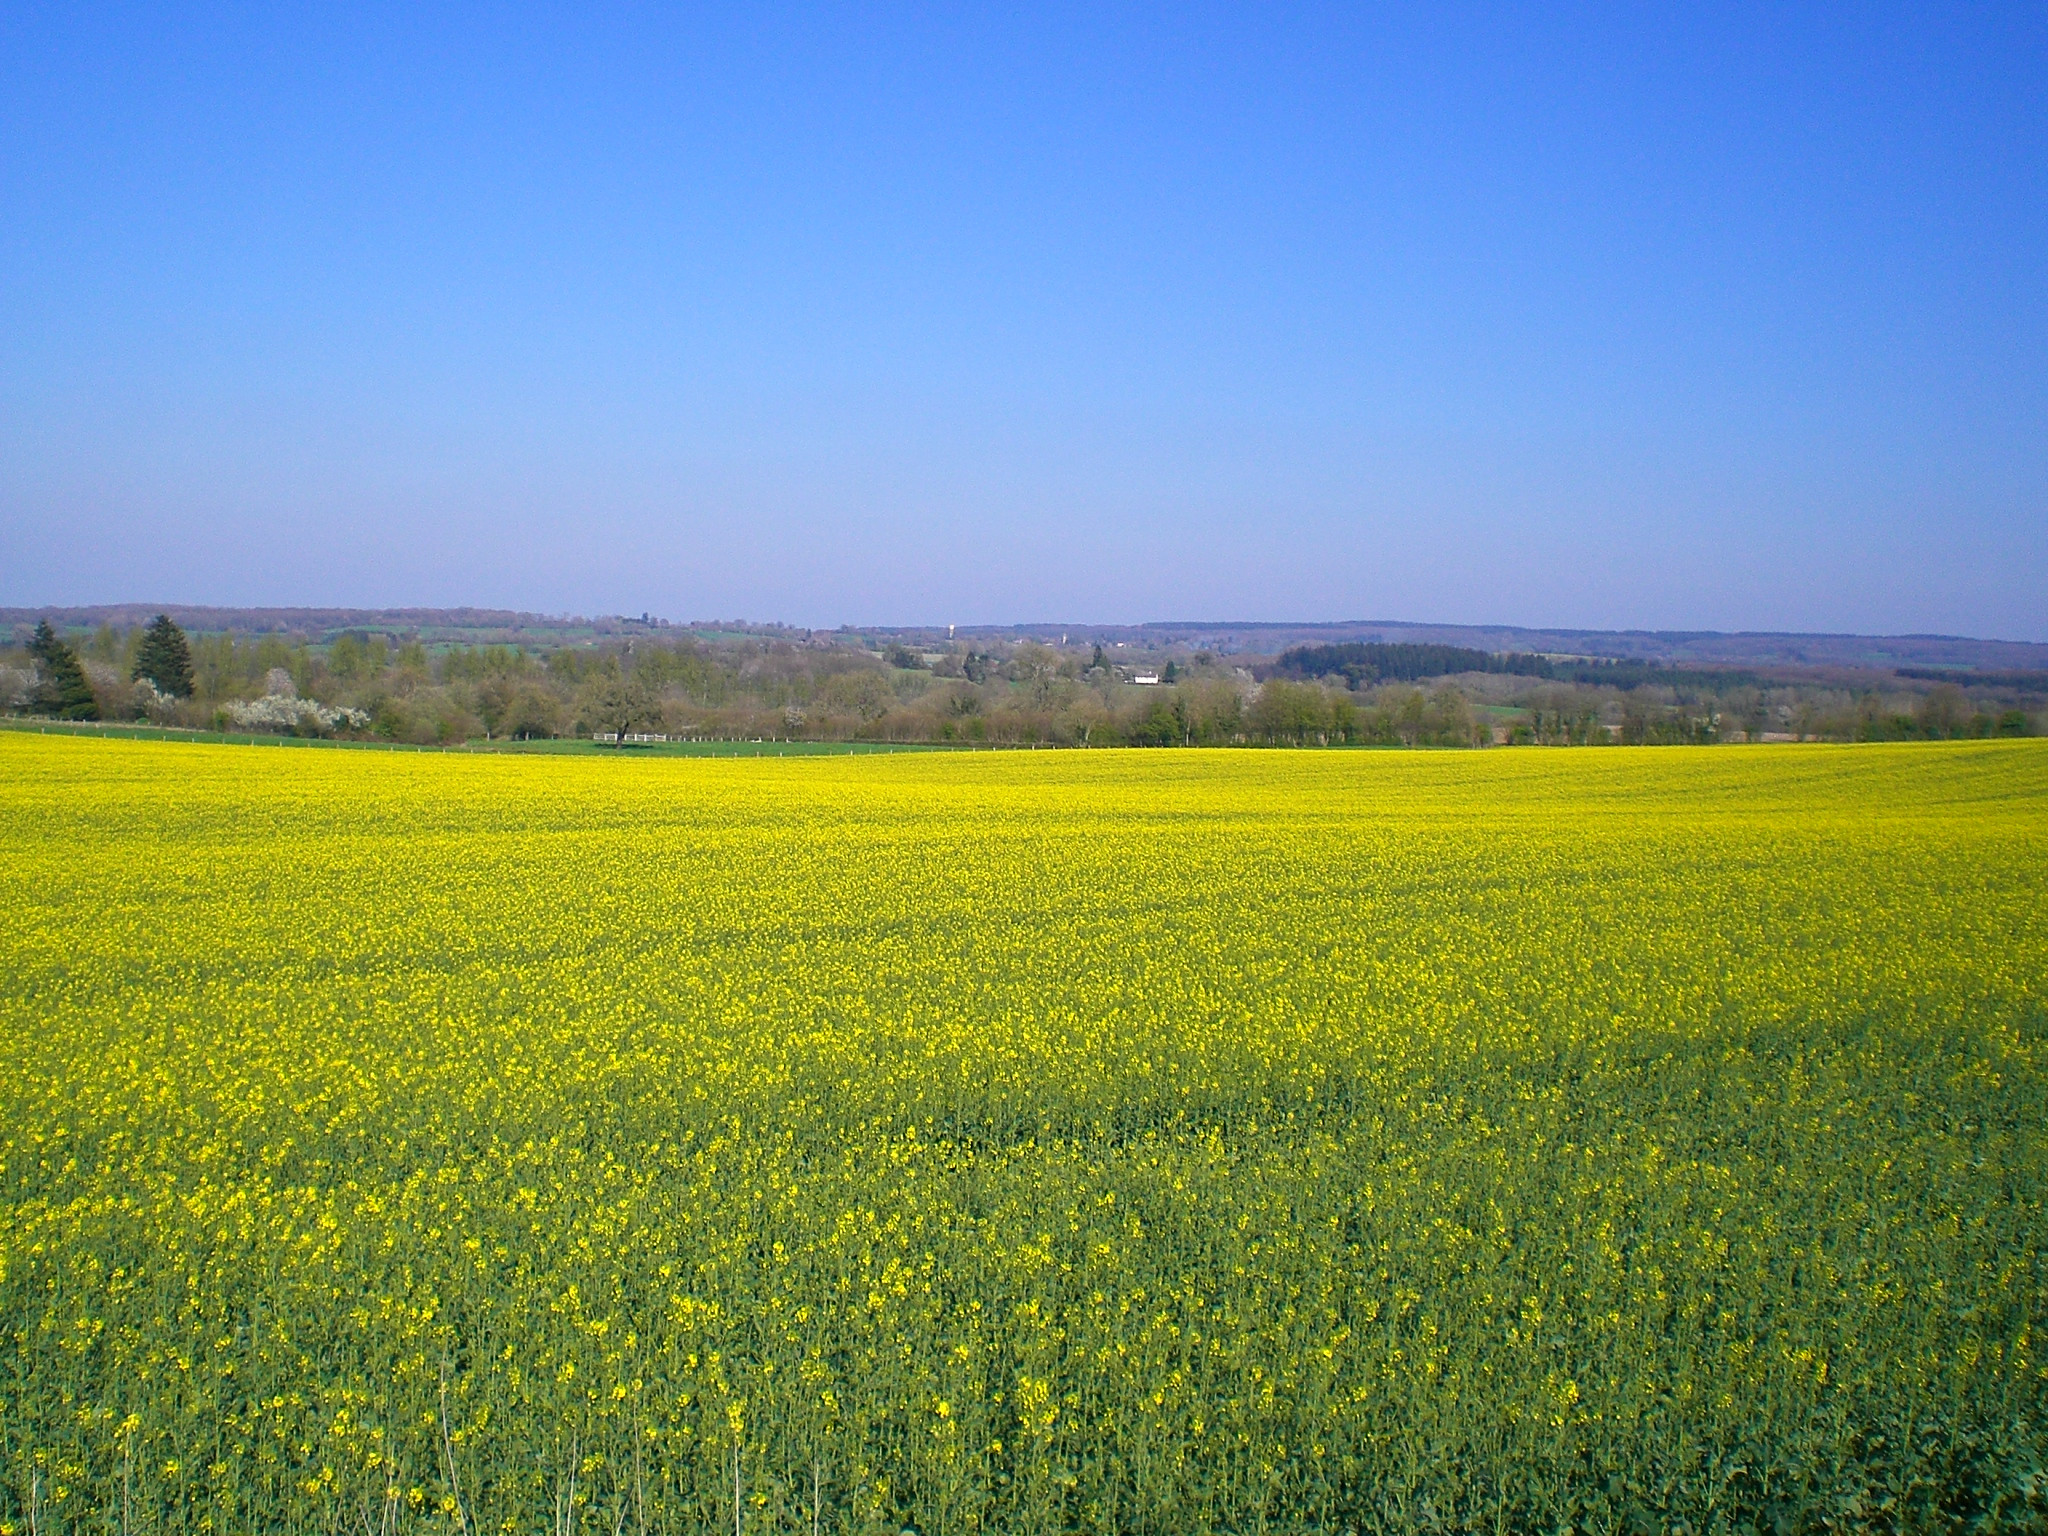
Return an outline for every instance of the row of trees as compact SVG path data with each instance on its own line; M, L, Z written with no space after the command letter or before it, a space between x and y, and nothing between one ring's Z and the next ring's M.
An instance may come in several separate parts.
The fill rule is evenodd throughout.
M4 701L46 718L81 721L146 712L152 703L190 697L194 684L191 654L184 632L165 615L159 615L129 645L125 677L97 662L89 663L45 621L39 622L24 647L28 668L6 668L8 688L17 696ZM102 674L97 679L88 672L88 665Z
M1325 647L1252 670L1205 652L1119 664L1103 653L1031 643L959 645L928 653L834 637L812 642L756 636L713 644L694 638L642 637L535 652L509 646L429 648L416 637L348 632L319 644L275 634L186 636L162 615L146 628L67 639L40 625L11 671L0 654L0 704L60 718L141 718L196 727L362 733L421 743L591 734L1079 745L1301 744L1472 747L1499 741L1543 745L1694 743L1765 738L1860 740L2026 734L2034 724L2023 710L1989 705L1947 682L1906 696L1759 682L1748 675L1669 674L1625 688L1513 666L1416 682L1372 679L1369 673L1425 672L1466 658L1449 647ZM1329 662L1353 669L1304 676Z

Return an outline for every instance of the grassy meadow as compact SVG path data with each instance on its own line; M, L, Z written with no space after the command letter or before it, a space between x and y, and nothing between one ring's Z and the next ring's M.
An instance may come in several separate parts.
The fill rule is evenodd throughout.
M0 734L0 1532L684 1533L785 1532L2031 1529L2048 1507L2048 1014L2048 743L1375 753L1144 751L710 759L299 752Z

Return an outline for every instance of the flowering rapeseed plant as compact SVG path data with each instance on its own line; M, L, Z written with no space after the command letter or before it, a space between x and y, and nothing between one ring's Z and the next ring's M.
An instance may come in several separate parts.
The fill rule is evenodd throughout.
M0 1530L642 1531L726 1528L943 1531L1616 1526L2039 1518L2048 1103L2048 751L2036 744L1463 755L1122 753L662 762L294 753L0 735L0 1454Z

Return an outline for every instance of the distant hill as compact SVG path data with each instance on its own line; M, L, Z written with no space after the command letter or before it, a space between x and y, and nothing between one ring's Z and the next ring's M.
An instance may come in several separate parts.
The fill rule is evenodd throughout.
M1691 668L1849 668L1904 672L1907 677L1966 672L2028 673L2048 670L2048 644L1952 636L1561 629L1365 620L1324 622L1178 621L1122 625L1051 622L995 626L957 626L956 639L1023 640L1161 650L1194 647L1271 657L1293 648L1354 644L1445 646L1493 654L1599 659ZM726 620L673 622L650 615L572 616L483 608L236 608L157 603L128 603L78 607L0 608L0 633L25 630L41 617L68 628L134 627L163 611L191 631L248 634L281 633L319 643L351 630L412 636L433 643L560 645L658 630L739 635L806 637L814 632L780 624ZM932 644L949 635L946 625L846 626L829 634Z
M1471 626L1392 621L1291 622L1223 622L1158 622L1125 626L1045 623L1013 626L960 627L963 636L1056 638L1063 633L1073 642L1157 647L1196 646L1273 655L1294 647L1352 643L1443 645L1488 652L1722 666L1971 669L2026 671L2048 668L2048 644L1935 635L1879 636L1761 632L1540 629L1511 626Z
M24 630L45 617L60 628L136 627L164 612L190 632L246 635L279 634L319 643L349 632L393 634L430 642L557 645L604 636L638 633L674 627L651 615L589 617L467 607L370 609L293 607L240 608L164 603L126 603L105 605L37 608L0 608L0 632ZM707 625L722 632L761 630L782 633L784 626L745 625L733 620Z
M0 623L32 623L43 617L62 627L96 627L104 623L123 628L146 623L158 613L166 613L186 629L208 632L319 634L356 628L410 632L427 628L484 631L539 630L586 624L587 620L481 608L432 609L428 608L371 609L282 607L250 608L200 606L171 603L127 603L95 606L0 609Z

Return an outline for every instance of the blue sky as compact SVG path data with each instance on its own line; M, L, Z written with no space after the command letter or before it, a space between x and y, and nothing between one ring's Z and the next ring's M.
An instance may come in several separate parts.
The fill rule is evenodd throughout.
M2048 640L2048 21L2035 7L1767 9L1150 8L150 7L15 5L0 11L0 602L457 603L811 623L1365 617L1622 627L1914 630Z

